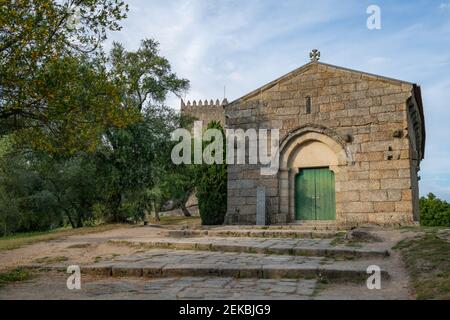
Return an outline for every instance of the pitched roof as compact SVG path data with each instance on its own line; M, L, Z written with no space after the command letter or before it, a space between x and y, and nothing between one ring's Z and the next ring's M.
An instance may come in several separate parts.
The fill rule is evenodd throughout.
M295 76L307 70L314 65L320 65L337 69L342 70L347 72L356 73L384 81L395 82L402 84L407 84L412 86L412 93L417 101L419 112L421 119L422 145L421 144L422 158L423 158L425 150L425 142L426 136L423 105L420 86L414 83L370 73L325 63L316 61L312 61L276 79L266 84L235 100L228 104L225 108L235 103L248 99L257 95L273 87L278 84Z
M280 77L258 88L235 100L229 103L230 105L236 102L250 98L258 94L271 88L276 85L297 75L307 70L314 65L320 65L337 69L353 73L356 73L381 80L401 83L405 84L414 85L413 83L397 79L387 77L379 75L356 70L334 65L316 61L312 61Z

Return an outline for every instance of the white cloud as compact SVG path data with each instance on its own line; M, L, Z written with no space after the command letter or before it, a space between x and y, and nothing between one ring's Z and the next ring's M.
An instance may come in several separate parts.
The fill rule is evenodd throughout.
M384 57L381 56L377 57L372 57L368 59L368 63L372 65L376 65L377 66L385 64L391 61L391 59L387 57Z
M155 37L161 44L161 52L169 59L177 73L191 81L191 89L187 96L188 99L198 99L223 98L223 86L227 86L228 98L232 100L290 70L293 64L297 67L308 61L307 54L313 43L311 33L302 34L301 30L313 28L341 16L345 10L344 6L337 7L333 1L324 1L321 6L305 2L299 7L297 1L286 1L282 3L256 0L242 1L233 0L225 1L180 0L166 1L158 0L150 2L134 0L130 2L130 10L122 32L111 34L109 42L114 40L124 43L127 48L136 48L143 37ZM287 41L274 45L270 44L293 34L298 38L293 42ZM176 108L180 104L172 96L168 102Z
M109 43L114 40L121 42L129 49L135 49L142 38L154 38L161 42L161 53L168 58L178 75L191 80L191 88L186 99L214 99L223 97L223 88L227 86L227 97L232 100L300 66L309 61L308 54L312 48L318 48L322 54L322 61L347 67L418 83L422 86L427 128L427 154L422 166L422 191L433 190L436 194L450 197L448 190L450 183L449 160L450 138L450 114L447 102L450 98L450 24L444 15L425 16L426 10L436 10L436 6L425 2L420 4L406 2L396 3L380 1L382 12L382 30L369 32L366 27L366 5L357 0L347 1L324 0L319 2L292 0L278 1L242 0L128 0L130 11L122 31L111 34ZM168 101L169 105L179 109L179 100L171 96ZM445 10L450 9L450 3L443 3L438 7Z

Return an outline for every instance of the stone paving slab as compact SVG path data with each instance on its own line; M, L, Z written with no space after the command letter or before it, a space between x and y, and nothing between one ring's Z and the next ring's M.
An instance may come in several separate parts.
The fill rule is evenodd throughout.
M187 226L182 229L199 230L239 230L243 229L252 230L287 230L310 231L336 231L338 230L337 226L335 222L323 221L305 221L300 223L272 225L232 225L210 226L201 226L203 225L195 226ZM172 229L177 229L178 226L173 227L171 225Z
M219 278L213 277L174 277L157 279L113 278L89 278L89 276L82 276L82 290L66 290L66 275L62 273L46 273L29 282L13 285L0 290L0 299L19 299L23 300L30 299L69 299L122 300L130 299L137 300L226 300L275 300L280 299L303 300L312 299L314 296L317 280L293 279L237 279L230 277Z
M28 259L21 264L33 263L25 267L36 269L31 280L2 287L0 291L0 299L125 299L315 299L328 298L337 299L403 299L413 297L409 289L409 282L398 252L392 250L389 257L381 256L385 249L389 249L406 235L402 232L378 232L382 241L362 243L364 247L350 247L325 238L292 238L231 237L163 238L157 233L162 229L141 227L114 234L106 233L96 236L70 238L69 242L64 242L58 254L69 254L68 260L63 263L52 265L36 264L37 259ZM80 265L82 270L82 292L72 291L66 289L67 265ZM368 265L378 265L384 270L382 276L390 281L382 281L382 290L368 290L366 280L369 276L366 272ZM95 246L79 249L80 253L72 254L75 249L68 249L75 244L92 242L98 245L108 247L108 254L97 260L98 252L94 251ZM152 238L155 243L162 241L176 242L173 248L145 248L140 245ZM369 251L376 248L379 253L359 257L354 255L353 250ZM121 247L109 244L110 239L136 243ZM313 281L315 290L304 284ZM331 246L334 255L325 253ZM348 250L352 251L352 256L345 256ZM87 265L100 260L104 262ZM217 230L213 227L206 230Z
M142 253L115 258L113 261L81 266L82 273L106 276L123 277L175 277L191 276L198 277L212 276L217 277L254 278L276 279L287 278L297 279L304 278L319 278L337 281L357 281L367 278L366 268L373 263L369 260L347 261L330 261L322 257L311 257L252 254L229 252L205 252L156 249ZM64 270L63 265L45 266L45 268ZM382 275L386 280L390 275L382 269ZM39 264L25 267L39 268Z
M378 257L381 258L389 256L389 251L381 248L357 248L341 246L333 246L330 239L283 239L271 238L267 239L235 238L221 238L199 238L177 239L164 238L156 239L152 238L144 239L131 239L111 240L110 243L151 249L160 248L182 250L217 251L226 252L231 252L252 253L282 255L305 256L349 257L362 258Z
M245 227L240 228L242 229L228 230L230 229L206 230L195 230L191 229L181 230L163 230L159 232L159 235L165 237L198 237L202 236L207 237L209 236L214 237L246 237L269 238L303 238L307 239L322 238L333 238L338 234L334 231L327 231L299 230L291 229L287 230L279 229L244 229Z

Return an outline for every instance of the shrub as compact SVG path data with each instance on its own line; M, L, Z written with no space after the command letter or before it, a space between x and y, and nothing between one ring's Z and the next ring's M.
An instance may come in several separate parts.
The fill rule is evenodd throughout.
M438 199L434 194L430 193L427 198L423 197L419 200L421 225L424 226L436 227L437 226L450 226L450 204L445 201Z
M224 221L227 209L227 173L226 164L218 164L207 165L203 165L199 166L197 177L197 195L201 220L203 225L221 225ZM213 121L208 125L208 129L217 129L221 131L223 136L223 141L225 141L224 131L219 122ZM226 158L225 152L223 152L224 163Z

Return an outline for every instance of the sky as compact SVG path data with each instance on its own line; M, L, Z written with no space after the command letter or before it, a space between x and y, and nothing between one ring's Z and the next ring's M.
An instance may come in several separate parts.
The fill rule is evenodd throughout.
M121 31L110 33L106 48L114 41L120 42L129 50L136 50L143 38L155 38L160 44L160 53L168 59L178 76L189 79L191 86L184 99L223 99L225 90L229 102L309 62L309 52L314 48L320 49L322 62L382 75L419 84L422 88L427 136L425 160L421 163L420 180L421 196L431 192L450 202L450 0L431 1L427 0L372 1L356 0L203 0L126 0L130 10ZM381 10L381 29L371 31L367 27L367 8L371 5L377 5ZM181 106L179 99L171 95L166 103L177 109Z

